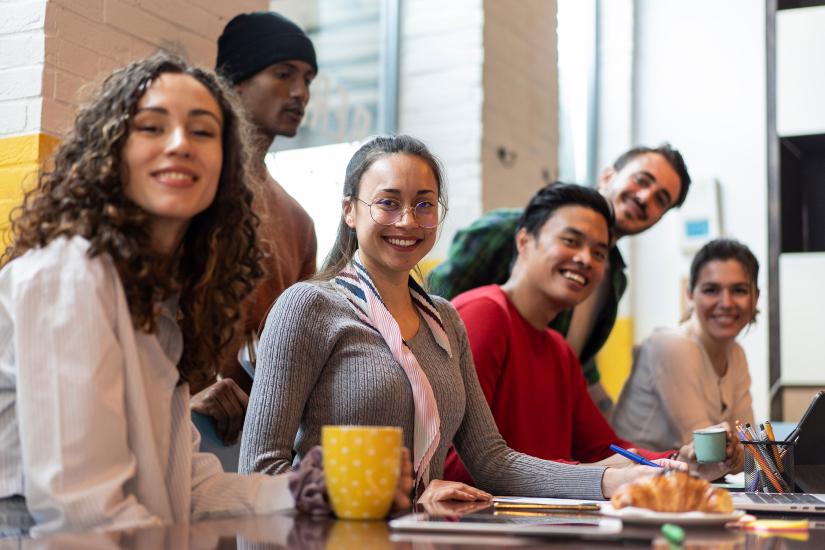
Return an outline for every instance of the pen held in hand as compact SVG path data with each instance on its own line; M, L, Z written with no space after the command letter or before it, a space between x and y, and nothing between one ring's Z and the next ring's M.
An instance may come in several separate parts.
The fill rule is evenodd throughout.
M662 468L663 467L639 455L628 450L618 446L612 443L609 447L611 450L622 456L639 464L645 465L658 468Z

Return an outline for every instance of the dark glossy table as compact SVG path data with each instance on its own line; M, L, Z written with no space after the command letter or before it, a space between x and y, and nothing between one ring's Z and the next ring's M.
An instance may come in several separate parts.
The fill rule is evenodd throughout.
M316 518L293 514L277 514L268 516L216 519L193 524L100 534L88 533L57 535L40 539L0 539L0 550L23 549L148 549L263 549L297 548L341 550L488 548L510 546L533 548L599 548L671 548L654 527L625 526L619 539L604 541L550 539L465 534L459 535L393 533L384 521L340 521L328 518ZM740 530L720 527L688 529L684 549L825 549L825 518L811 518L811 528L803 537L763 536ZM800 519L799 515L787 518Z

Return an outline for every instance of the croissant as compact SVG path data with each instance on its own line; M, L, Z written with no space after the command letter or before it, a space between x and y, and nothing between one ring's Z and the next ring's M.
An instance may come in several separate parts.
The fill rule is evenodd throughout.
M714 487L706 481L684 472L671 470L655 476L642 479L622 486L612 498L612 504L615 509L632 506L662 512L672 512L677 513L695 511L714 513L731 513L733 509L732 498L727 490Z

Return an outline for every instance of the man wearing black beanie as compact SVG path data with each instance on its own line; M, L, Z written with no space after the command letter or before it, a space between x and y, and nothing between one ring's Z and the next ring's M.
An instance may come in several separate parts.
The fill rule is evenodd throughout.
M309 99L309 86L317 71L316 55L312 42L303 30L290 20L274 12L258 12L239 15L229 21L218 41L216 72L229 80L240 94L248 115L257 129L269 142L265 144L267 150L277 135L293 137L303 117L305 106Z
M253 208L262 221L257 231L267 252L266 265L267 273L242 308L242 320L236 330L236 339L228 345L248 364L254 361L254 347L257 332L273 302L287 287L314 274L317 244L312 220L302 207L270 176L265 165L265 156L277 136L294 137L302 120L310 96L309 87L318 70L314 45L304 31L289 19L272 12L239 14L229 21L218 40L216 72L234 85L255 131L250 171L260 184L253 186L256 194ZM219 367L222 379L205 388L193 388L192 410L215 418L219 436L227 443L236 441L243 424L251 379L233 353L229 361Z

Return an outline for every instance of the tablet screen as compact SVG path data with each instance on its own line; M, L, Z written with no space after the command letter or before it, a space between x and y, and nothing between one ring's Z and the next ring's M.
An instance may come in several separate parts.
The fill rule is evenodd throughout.
M796 438L795 457L796 464L807 465L825 465L825 392L818 392L813 398L811 403L800 421L795 434Z
M593 514L549 513L539 513L515 511L495 511L491 508L463 515L455 514L439 514L417 513L408 515L389 522L392 529L407 530L497 533L519 535L597 535L617 533L621 530L621 522Z

